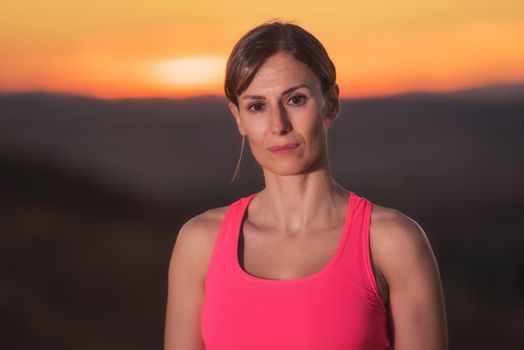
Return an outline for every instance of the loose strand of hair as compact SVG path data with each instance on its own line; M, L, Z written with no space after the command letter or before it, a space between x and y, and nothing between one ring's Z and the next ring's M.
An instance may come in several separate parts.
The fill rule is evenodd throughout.
M231 180L230 184L232 184L234 183L236 178L239 178L239 169L242 158L244 147L245 139L245 135L243 135L242 138L242 142L240 154L237 164L235 172Z

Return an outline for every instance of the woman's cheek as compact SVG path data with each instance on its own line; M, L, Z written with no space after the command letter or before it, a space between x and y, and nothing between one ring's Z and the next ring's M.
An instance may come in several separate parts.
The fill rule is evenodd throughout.
M264 154L265 149L264 148L263 140L257 135L252 133L250 134L248 130L248 135L251 135L248 139L249 144L252 155L254 156L256 160L261 160L261 158Z

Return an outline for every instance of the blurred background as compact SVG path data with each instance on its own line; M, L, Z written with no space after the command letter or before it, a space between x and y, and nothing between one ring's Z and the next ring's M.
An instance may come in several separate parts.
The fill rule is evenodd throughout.
M0 7L0 336L1 349L158 349L162 348L169 258L180 226L188 219L212 207L223 206L264 187L262 172L249 152L244 153L238 181L230 185L242 143L221 91L226 60L231 49L244 32L265 21L278 18L299 24L316 36L325 46L335 64L342 98L342 112L330 131L330 161L334 179L344 187L376 203L399 210L421 224L431 242L440 267L448 315L450 349L524 349L521 332L524 321L524 231L524 1L404 1L330 2L329 6L311 2L285 2L268 0L263 3L187 1L34 1L4 2Z

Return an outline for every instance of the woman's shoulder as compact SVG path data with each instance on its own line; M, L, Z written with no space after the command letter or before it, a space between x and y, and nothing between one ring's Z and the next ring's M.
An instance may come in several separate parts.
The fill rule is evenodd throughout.
M370 229L370 247L374 262L375 267L379 272L390 284L401 278L408 276L412 272L419 268L422 262L435 261L435 258L428 237L420 225L413 219L399 210L393 208L382 206L377 204L373 204Z
M182 226L178 234L177 239L183 237L183 239L192 240L196 240L200 242L208 240L214 241L215 237L218 233L218 231L226 213L228 206L222 206L224 207L211 208L187 220Z
M191 271L193 277L199 280L203 283L207 269L208 264L211 257L215 241L222 221L227 210L227 207L221 207L209 209L191 218L184 223L178 232L173 249L171 261L172 271Z
M370 239L375 241L376 246L382 249L380 252L387 252L392 249L397 248L406 244L412 245L404 249L410 249L419 248L429 243L426 234L419 224L413 219L399 210L373 203L372 210L370 232Z

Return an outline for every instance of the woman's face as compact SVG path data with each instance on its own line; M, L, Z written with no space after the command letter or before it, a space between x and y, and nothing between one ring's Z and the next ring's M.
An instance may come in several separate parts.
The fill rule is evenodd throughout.
M338 96L338 86L334 86L324 98L320 81L307 66L290 55L283 53L277 53L267 59L257 72L248 88L238 98L238 107L229 101L229 107L236 121L240 133L247 137L252 154L260 165L266 170L279 175L290 175L308 172L327 164L327 130L332 121L337 117L339 109ZM293 145L297 147L286 151L274 152L269 148L280 145Z

